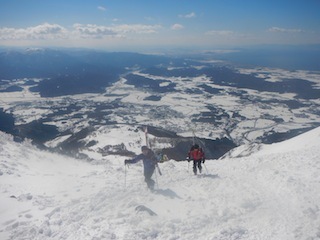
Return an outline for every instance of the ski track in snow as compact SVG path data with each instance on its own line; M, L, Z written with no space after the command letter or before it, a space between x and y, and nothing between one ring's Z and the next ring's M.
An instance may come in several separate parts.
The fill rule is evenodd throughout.
M275 152L269 149L276 149L279 144L270 145L251 156L239 158L227 158L223 160L207 160L200 175L194 176L192 172L192 163L171 161L159 164L163 175L155 174L152 179L157 180L157 189L152 193L146 188L140 163L131 166L125 170L122 157L114 157L90 163L38 150L27 143L20 144L12 141L9 136L0 132L0 187L0 239L125 239L129 240L140 239L208 239L212 240L261 239L320 239L320 128L317 128L313 145L297 148L292 143L290 148Z

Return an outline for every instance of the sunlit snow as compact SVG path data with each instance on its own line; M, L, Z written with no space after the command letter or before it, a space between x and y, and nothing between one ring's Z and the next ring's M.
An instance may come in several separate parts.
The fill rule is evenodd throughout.
M123 165L124 157L108 156L97 158L91 162L82 161L60 155L38 150L27 142L16 144L9 135L0 132L0 239L144 239L179 239L183 240L206 239L253 239L320 239L320 127L304 134L283 142L270 145L257 145L251 148L246 147L246 157L240 157L241 147L244 152L245 146L240 147L221 160L206 160L202 174L194 176L192 172L192 165L185 161L177 162L173 160L159 164L163 175L154 174L153 178L157 181L155 192L149 192L143 178L142 165L138 163L127 168ZM143 138L143 132L129 133L127 138ZM102 138L106 131L99 129L101 133L97 138ZM138 145L132 149L138 154ZM114 131L111 136L118 136Z

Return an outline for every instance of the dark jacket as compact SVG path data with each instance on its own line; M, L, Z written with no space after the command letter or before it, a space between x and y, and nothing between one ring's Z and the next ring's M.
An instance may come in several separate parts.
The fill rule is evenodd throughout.
M148 155L140 154L134 158L128 161L128 163L136 163L141 160L143 161L144 169L145 172L153 172L158 161L157 160L153 152L154 151L149 150L149 153L147 154Z

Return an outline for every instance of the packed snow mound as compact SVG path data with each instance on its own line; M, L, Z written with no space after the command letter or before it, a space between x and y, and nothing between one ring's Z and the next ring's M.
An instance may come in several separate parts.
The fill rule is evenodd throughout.
M147 239L162 239L191 240L197 239L224 240L247 239L251 240L264 239L298 240L303 239L320 239L320 147L316 144L291 151L281 151L269 149L262 154L241 158L221 160L206 160L202 173L196 176L192 172L192 163L169 161L159 164L163 175L154 174L153 179L157 182L155 191L151 192L147 189L143 176L143 168L141 162L125 168L122 157L107 156L103 159L97 159L90 163L36 149L27 142L21 144L13 142L10 136L0 133L0 239L57 239L80 240L93 239L97 240L108 239L134 240ZM313 136L319 140L319 134L312 132L300 136L300 141L306 142Z
M292 152L299 151L303 149L318 147L320 148L320 127L318 127L305 133L299 135L291 139L285 141L272 144L261 144L255 143L243 145L233 149L220 158L222 159L229 158L245 157L256 155L274 154L279 153Z

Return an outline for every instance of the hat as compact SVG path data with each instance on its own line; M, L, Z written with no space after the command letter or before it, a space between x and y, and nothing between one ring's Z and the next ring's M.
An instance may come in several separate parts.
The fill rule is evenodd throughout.
M142 146L141 149L141 151L148 150L150 149L146 146Z

